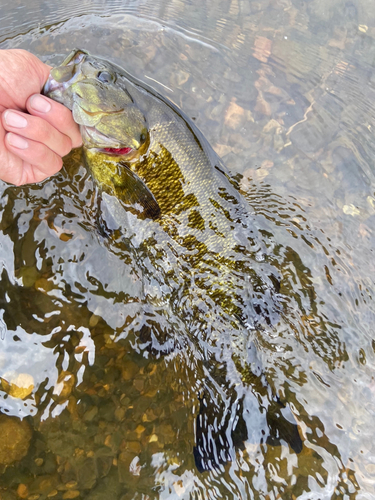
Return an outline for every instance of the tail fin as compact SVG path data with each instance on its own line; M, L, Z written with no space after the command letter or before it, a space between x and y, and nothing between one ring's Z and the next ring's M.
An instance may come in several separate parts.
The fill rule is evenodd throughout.
M235 459L235 453L237 448L243 448L243 444L247 436L247 432L246 425L242 416L242 404L238 399L228 403L222 399L219 401L213 401L208 391L204 391L203 395L199 398L199 412L196 420L195 441L195 445L193 452L196 466L199 472L202 472L215 469L219 469L225 464Z
M285 405L275 395L269 402L269 395L254 394L254 388L245 387L246 392L252 389L252 393L242 397L235 391L226 400L220 396L211 394L206 388L199 399L199 411L196 419L195 444L193 451L196 467L199 472L222 469L225 464L234 460L236 456L236 450L244 448L245 441L257 441L260 445L263 441L272 446L280 446L283 441L288 444L295 453L300 453L303 445L295 419L289 407ZM251 402L243 402L251 397Z

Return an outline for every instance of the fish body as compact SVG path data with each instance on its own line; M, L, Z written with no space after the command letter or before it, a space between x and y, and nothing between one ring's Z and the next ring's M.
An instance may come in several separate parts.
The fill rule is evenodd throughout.
M225 167L196 127L181 112L175 105L116 66L79 50L73 52L60 66L52 70L45 88L46 95L64 104L72 110L74 118L81 127L86 162L100 190L114 196L140 217L157 221L152 230L158 233L157 241L165 247L169 245L175 249L174 254L187 263L195 277L205 264L212 266L206 279L222 283L221 306L232 303L231 312L241 316L244 323L253 324L255 317L261 318L262 314L254 311L262 309L274 287L273 268L260 279L256 268L266 268L268 264L253 257L262 251L252 236L254 228L252 215L247 204L231 181ZM270 299L265 316L274 314L276 301ZM240 293L241 308L234 306L236 291ZM236 271L254 276L256 283L248 276L236 275ZM259 296L250 289L259 287ZM224 292L226 288L234 289L229 295ZM216 290L216 300L220 295L220 290Z
M217 466L229 459L228 448L236 439L220 439L221 434L234 435L236 426L228 427L233 418L222 418L223 426L217 425L217 414L228 412L228 400L233 407L242 406L237 402L245 396L236 389L241 383L251 387L262 405L270 408L269 415L277 415L275 433L268 421L269 436L286 440L298 452L302 445L296 425L283 418L279 408L285 407L271 394L266 401L269 388L259 366L254 340L256 331L277 321L279 310L277 288L277 272L262 257L264 250L259 242L254 216L235 182L200 132L174 104L115 65L77 49L58 67L52 70L44 90L45 94L70 108L76 122L80 125L86 162L110 213L117 224L132 232L133 247L144 273L145 291L148 303L162 309L166 317L179 317L184 324L187 338L196 346L207 368L207 385L216 386L212 366L222 365L235 376L221 384L230 395L224 403L207 406L211 389L202 391L194 454L199 471ZM221 454L204 450L207 434L213 435L211 448L227 442ZM151 336L156 327L146 322L144 331ZM246 433L241 425L240 441Z

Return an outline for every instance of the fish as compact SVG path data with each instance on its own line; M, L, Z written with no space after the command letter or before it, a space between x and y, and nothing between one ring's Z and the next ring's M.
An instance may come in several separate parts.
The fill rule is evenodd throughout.
M235 453L251 435L261 442L273 445L283 442L299 454L302 448L302 442L296 421L287 403L282 402L272 389L262 368L256 340L258 334L278 322L280 307L277 270L266 260L266 250L259 237L254 214L241 192L238 181L226 168L194 123L172 102L116 65L77 48L58 66L52 69L43 91L45 95L68 107L81 130L85 162L96 184L102 221L108 235L118 227L128 234L132 249L143 272L145 303L165 319L166 327L146 318L139 332L142 342L150 344L150 350L170 352L176 343L192 345L204 368L205 378L199 389L193 453L197 470L201 472L219 468L235 458ZM250 405L253 413L251 420L244 416Z

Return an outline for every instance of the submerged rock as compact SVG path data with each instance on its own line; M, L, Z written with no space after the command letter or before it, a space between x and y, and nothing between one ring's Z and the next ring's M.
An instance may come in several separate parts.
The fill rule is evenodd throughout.
M22 459L27 454L32 434L32 429L26 420L19 420L18 418L5 415L0 415L0 433L1 437L0 444L0 464L7 466Z

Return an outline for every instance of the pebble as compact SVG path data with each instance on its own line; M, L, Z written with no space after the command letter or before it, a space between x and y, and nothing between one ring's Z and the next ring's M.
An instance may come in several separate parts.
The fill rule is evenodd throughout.
M3 378L1 378L1 385L4 391L11 396L20 399L25 399L33 392L34 386L34 380L32 376L25 373L21 373L16 375L11 375L5 374Z
M360 215L360 210L356 208L353 204L348 204L350 205L344 205L342 210L346 215L350 215L354 217Z

